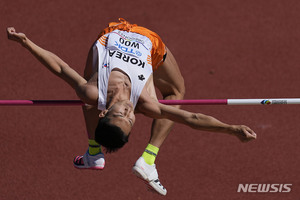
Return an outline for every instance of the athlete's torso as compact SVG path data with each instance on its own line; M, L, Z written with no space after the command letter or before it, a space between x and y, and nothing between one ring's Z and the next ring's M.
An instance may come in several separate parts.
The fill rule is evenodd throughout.
M102 110L106 108L108 87L109 82L109 78L111 74L114 69L118 69L123 72L127 75L130 81L130 90L131 88L130 96L130 100L135 107L138 101L140 95L148 79L152 73L151 56L152 43L151 43L150 39L143 35L135 33L118 30L115 30L111 32L102 36L96 43L98 51L98 98L98 109Z

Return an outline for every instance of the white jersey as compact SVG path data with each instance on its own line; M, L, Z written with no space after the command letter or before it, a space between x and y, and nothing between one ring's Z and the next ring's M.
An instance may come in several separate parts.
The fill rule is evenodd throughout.
M98 100L98 110L105 110L106 106L108 82L111 71L115 68L119 69L126 73L130 79L131 83L131 91L130 100L135 107L138 101L140 95L148 79L152 73L151 54L152 44L149 38L143 35L135 33L118 30L115 30L102 36L96 43L98 51L98 91L99 95Z

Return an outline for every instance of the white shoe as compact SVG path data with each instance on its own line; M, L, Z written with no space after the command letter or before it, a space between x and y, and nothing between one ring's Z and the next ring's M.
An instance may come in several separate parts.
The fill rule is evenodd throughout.
M158 178L158 174L156 168L156 164L150 165L145 162L143 157L140 157L136 162L133 168L132 169L133 173L139 178L140 178L145 181L145 183L152 187L149 188L151 189L158 193L162 195L166 195L167 193L167 191L160 182Z
M88 169L101 170L104 168L105 164L104 154L102 153L101 153L94 155L90 155L88 151L82 156L76 156L73 161L73 164L75 168L80 169Z

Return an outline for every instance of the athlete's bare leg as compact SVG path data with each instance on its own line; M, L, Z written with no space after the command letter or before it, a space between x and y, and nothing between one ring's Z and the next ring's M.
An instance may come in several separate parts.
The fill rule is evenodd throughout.
M179 100L183 99L185 92L184 80L181 74L180 70L176 61L174 57L171 52L167 48L167 56L165 62L155 71L153 76L154 78L154 85L158 88L162 95L164 100ZM173 126L174 122L166 119L158 119L154 120L153 119L151 134L150 142L149 143L159 148L161 146L171 130ZM174 107L180 107L178 104Z

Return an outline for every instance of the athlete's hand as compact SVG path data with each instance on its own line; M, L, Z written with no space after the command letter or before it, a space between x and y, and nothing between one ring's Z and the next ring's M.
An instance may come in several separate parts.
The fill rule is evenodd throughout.
M233 125L232 127L232 131L233 135L237 136L238 139L242 142L247 142L257 138L256 134L253 130L246 126L242 125Z
M26 35L23 33L17 33L14 27L11 27L7 28L7 33L8 39L15 41L23 45L25 43L26 39Z

